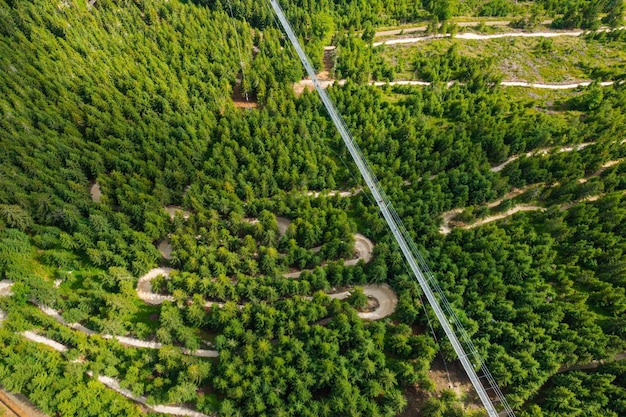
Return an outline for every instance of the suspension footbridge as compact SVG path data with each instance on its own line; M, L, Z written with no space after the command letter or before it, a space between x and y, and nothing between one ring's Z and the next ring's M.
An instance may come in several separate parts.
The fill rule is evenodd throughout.
M381 187L373 171L326 91L322 87L317 78L316 73L293 30L280 5L276 0L270 0L270 4L301 61L324 105L350 153L400 248L410 268L427 298L438 320L460 361L487 412L490 417L506 416L511 417L515 415L495 380L489 371L435 278L422 256L391 202Z

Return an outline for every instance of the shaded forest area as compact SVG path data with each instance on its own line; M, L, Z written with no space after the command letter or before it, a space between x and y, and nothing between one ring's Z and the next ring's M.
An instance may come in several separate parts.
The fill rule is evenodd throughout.
M94 4L4 1L0 2L0 278L15 281L11 297L0 297L0 309L8 313L0 331L0 382L6 389L23 392L47 414L137 416L140 408L86 374L119 378L123 387L155 404L185 404L210 415L332 415L395 416L407 405L402 392L414 386L422 393L420 409L427 416L477 415L461 405L468 400L434 385L427 372L437 354L454 361L453 351L436 328L438 344L428 329L433 320L368 194L313 198L307 190L351 189L362 185L336 132L315 94L293 95L292 84L303 72L263 2L232 1L234 20L224 2L99 1ZM597 85L545 101L531 95L499 88L489 67L450 53L428 69L436 82L464 66L463 84L376 89L350 82L329 92L502 388L520 415L624 415L624 362L604 365L595 371L557 372L563 367L609 358L625 350L626 164L618 162L584 183L579 181L609 162L624 158L626 87ZM487 3L442 1L414 2L297 2L283 4L318 63L324 42L334 33L464 14L519 15L521 6L494 0ZM518 198L546 206L543 213L526 213L475 229L439 235L440 213L455 208L478 207L528 185L536 185ZM322 294L333 289L387 281L398 293L398 308L392 319L366 323L356 316L362 296L341 303ZM134 293L138 277L160 263L180 270L168 279L155 280L154 289L174 296L174 301L158 306L145 305ZM164 347L154 350L123 347L119 342L77 332L47 316L35 304L58 308L68 323L80 323L96 332L159 341ZM535 2L547 11L571 20L594 7L599 15L611 2ZM356 230L376 241L373 262L346 267ZM62 353L40 348L19 335L29 329L71 347ZM243 111L232 105L233 91L240 81L260 107ZM533 149L592 142L576 152L526 156ZM220 357L208 360L184 353L202 347L216 348ZM172 243L172 259L165 261L155 246L165 238ZM278 231L276 215L293 220L284 235ZM559 205L591 196L599 198L561 210ZM169 215L163 207L182 206L190 215ZM298 280L282 277L290 269L307 269ZM97 204L88 191L96 182L103 193ZM201 308L206 299L225 303L224 307ZM491 168L517 155L501 172Z

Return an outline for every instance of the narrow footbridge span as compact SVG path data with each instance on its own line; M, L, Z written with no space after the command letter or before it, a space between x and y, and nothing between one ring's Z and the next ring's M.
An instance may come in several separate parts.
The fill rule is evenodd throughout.
M313 84L365 181L376 201L404 256L427 298L438 320L455 351L487 412L490 417L504 416L511 417L515 415L462 325L442 290L401 220L388 197L382 189L374 173L327 93L319 83L314 69L307 57L281 7L276 0L270 0L271 5L289 39L293 45Z

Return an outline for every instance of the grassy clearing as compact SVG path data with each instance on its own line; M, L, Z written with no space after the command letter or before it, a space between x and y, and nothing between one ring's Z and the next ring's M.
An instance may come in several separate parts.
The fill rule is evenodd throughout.
M554 123L570 123L572 119L578 119L582 112L578 110L573 110L568 103L571 99L583 95L585 91L585 86L577 89L557 90L542 89L523 87L500 87L500 94L504 97L507 102L525 107L528 115L535 113L544 113L549 114L553 117ZM405 101L412 94L397 88L382 88L384 99L391 104L406 104ZM439 119L430 115L424 117L429 126L440 126L448 120L444 118ZM411 87L417 89L425 87Z
M529 110L529 112L535 111L550 114L556 117L560 114L568 121L571 117L578 118L582 112L578 110L573 110L569 108L568 102L572 99L580 96L584 94L585 88L562 90L557 90L541 89L522 87L501 87L501 94L505 96L510 102L522 102Z
M384 46L381 53L385 60L396 68L396 79L418 79L411 66L416 56L423 55L442 55L452 46L456 44L461 55L476 58L493 60L494 70L501 74L504 80L552 83L564 83L591 79L597 71L626 71L626 49L622 43L601 44L595 41L588 41L581 37L559 37L555 38L509 38L482 40L443 39L407 45Z

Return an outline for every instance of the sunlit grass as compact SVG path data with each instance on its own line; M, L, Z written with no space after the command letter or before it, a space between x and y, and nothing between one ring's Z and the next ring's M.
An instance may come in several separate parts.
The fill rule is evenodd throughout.
M625 71L626 50L621 43L604 44L592 41L588 41L581 37L558 37L554 38L507 38L483 40L446 39L420 42L414 44L385 46L381 52L385 60L396 68L396 80L418 79L412 68L414 59L420 55L442 55L455 44L458 48L458 52L463 56L493 60L494 70L502 75L504 80L553 83L570 82L592 79L599 70Z

